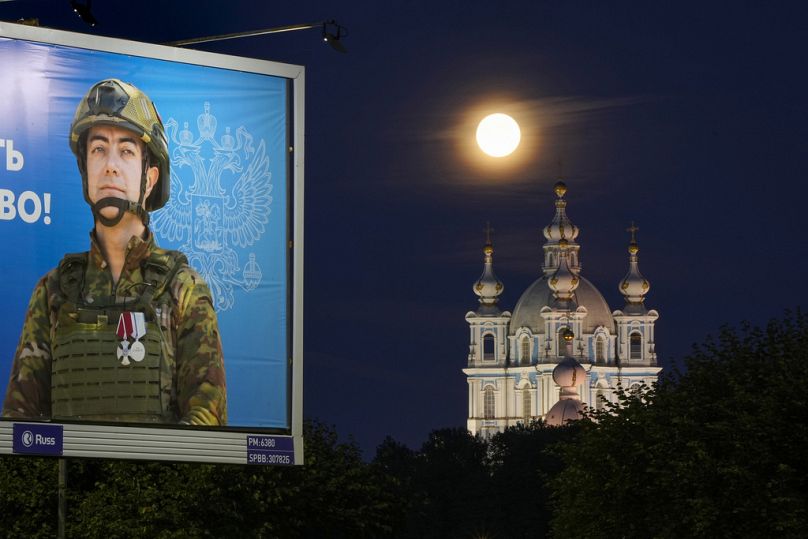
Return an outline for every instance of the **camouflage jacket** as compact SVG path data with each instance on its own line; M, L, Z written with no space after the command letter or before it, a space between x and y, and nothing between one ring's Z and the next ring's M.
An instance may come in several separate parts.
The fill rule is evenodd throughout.
M162 420L197 425L225 425L227 420L225 372L217 318L208 286L198 273L186 264L182 264L166 286L173 307L159 324L169 331L161 331L164 344L173 347L173 361L165 367L170 370L166 378L169 386L171 418ZM14 418L47 419L51 417L51 398L52 348L60 305L64 304L64 294L60 286L59 268L55 268L40 280L33 291L15 356L3 405L2 416ZM84 300L91 305L96 298L106 298L117 304L133 300L132 296L145 287L143 263L154 253L168 253L156 246L152 235L148 230L145 239L132 236L127 247L125 262L117 285L113 284L112 276L93 233L81 290ZM111 349L111 360L115 362L115 351ZM125 416L113 420L129 421Z

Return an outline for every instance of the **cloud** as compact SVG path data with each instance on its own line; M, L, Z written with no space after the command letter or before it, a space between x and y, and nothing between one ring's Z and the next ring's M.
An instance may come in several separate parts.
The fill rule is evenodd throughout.
M647 103L653 100L649 97L636 96L632 97L602 98L570 97L553 97L533 99L520 102L516 105L517 109L524 112L527 117L533 121L532 125L547 128L555 128L570 125L581 124L616 110Z
M625 114L633 114L632 108L657 101L657 97L643 96L605 97L561 96L511 100L498 100L471 102L475 99L467 95L451 99L447 96L436 96L425 102L418 113L392 120L383 136L387 141L386 162L392 164L378 175L379 185L420 191L420 186L452 188L458 186L474 186L486 190L502 191L505 186L510 190L509 196L521 198L537 187L543 191L560 176L578 183L599 183L592 180L608 173L626 120ZM516 119L522 129L522 144L513 155L500 159L486 157L477 147L474 135L478 121L491 112L505 112Z
M328 164L329 177L340 177L339 192L352 191L362 198L385 200L393 193L403 200L433 200L437 197L449 208L464 208L483 204L490 208L507 209L533 203L545 204L554 182L561 176L578 189L584 188L593 196L614 188L625 171L616 165L615 156L624 126L625 114L634 114L633 109L660 99L648 96L602 97L560 96L502 101L488 101L462 92L459 96L439 95L429 96L417 110L393 113L384 123L385 127L373 133L380 142L374 154L361 153L362 144L356 145L338 161ZM484 115L496 110L511 114L520 124L523 135L522 145L512 156L498 160L486 156L477 148L474 136L477 124ZM314 181L320 168L316 162L309 167Z
M658 98L647 96L631 96L607 98L594 98L582 96L555 96L512 101L504 104L491 105L485 104L474 106L469 110L453 110L436 113L424 112L414 125L410 125L407 129L398 129L397 132L405 137L431 141L450 140L469 136L469 126L475 128L478 121L486 114L497 111L505 112L517 119L524 134L555 129L568 126L581 125L596 119L604 118L615 111L655 101ZM437 123L446 127L423 130L424 124Z

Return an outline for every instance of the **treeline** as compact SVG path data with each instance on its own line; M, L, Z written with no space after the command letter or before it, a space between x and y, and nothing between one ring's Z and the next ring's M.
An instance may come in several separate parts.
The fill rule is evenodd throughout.
M554 442L570 439L575 429L549 429L540 425L511 429L488 442L470 435L463 427L432 432L420 451L414 451L388 437L379 447L372 463L364 462L355 444L339 442L335 429L310 421L305 426L306 465L302 467L262 467L69 459L67 536L95 538L126 537L196 538L200 537L542 537L548 532L549 515L547 479L554 476L561 467L560 458L543 452ZM57 460L5 456L0 461L0 529L3 537L55 537L57 522Z
M389 438L380 445L372 462L364 462L355 444L340 442L334 428L310 421L305 426L306 466L291 468L69 460L68 537L468 537L472 538L563 537L807 537L808 529L808 319L799 312L761 327L726 331L692 351L683 373L670 373L654 388L635 394L622 393L619 404L566 428L548 428L540 423L510 429L488 441L470 436L463 428L435 430L416 452ZM55 459L0 458L0 535L4 537L54 537L56 528L57 464Z

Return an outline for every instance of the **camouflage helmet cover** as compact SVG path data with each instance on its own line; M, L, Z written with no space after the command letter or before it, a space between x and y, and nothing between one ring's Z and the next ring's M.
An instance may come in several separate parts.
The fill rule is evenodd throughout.
M150 164L159 168L159 179L146 201L146 208L150 211L161 208L170 196L170 170L167 139L162 121L154 105L147 95L131 84L115 79L107 79L94 84L78 105L70 130L70 148L76 156L79 169L82 175L84 196L88 203L93 203L89 200L86 170L86 134L93 125L108 125L127 129L135 133L143 141L156 163ZM144 179L141 189L141 198L145 189L145 170Z

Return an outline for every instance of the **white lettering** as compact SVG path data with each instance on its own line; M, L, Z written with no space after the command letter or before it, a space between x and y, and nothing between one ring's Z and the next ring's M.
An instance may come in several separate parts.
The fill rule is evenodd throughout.
M251 447L272 448L276 446L276 439L272 438L267 438L263 437L261 438L248 438L248 446Z
M34 223L40 218L42 210L42 205L39 196L35 193L31 191L24 191L19 197L17 203L17 210L22 220L27 223ZM29 201L33 202L33 211L29 212L25 203Z
M15 172L22 170L24 163L24 158L22 152L13 148L13 139L0 139L0 147L6 147L6 170Z
M47 225L51 224L50 210L51 206L51 193L43 193L42 196L32 191L24 191L17 198L12 191L5 189L0 189L0 220L10 221L18 217L23 221L30 224L35 223L41 219Z
M13 192L5 189L0 189L0 220L13 220L16 216L16 210L14 206L15 197Z
M253 453L248 455L248 463L253 464L285 464L287 465L292 464L292 457L288 455L268 454L262 453Z
M38 445L56 445L56 441L54 437L50 437L44 436L40 434L35 434L35 443Z

